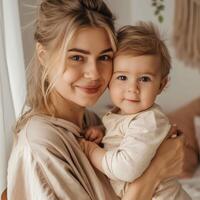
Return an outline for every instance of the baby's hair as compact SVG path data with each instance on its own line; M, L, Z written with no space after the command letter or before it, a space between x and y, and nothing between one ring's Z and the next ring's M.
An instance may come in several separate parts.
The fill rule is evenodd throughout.
M43 66L39 61L37 53L37 48L35 54L27 69L27 93L25 105L28 109L26 112L22 112L22 114L16 125L15 132L19 132L31 116L38 113L44 112L48 112L49 115L54 116L55 114L55 109L51 100L51 96L55 83L60 75L63 73L66 68L65 59L68 46L74 35L78 30L90 27L102 28L107 32L110 39L113 50L116 51L116 36L114 24L115 18L112 13L103 0L42 0L40 5L36 22L36 30L34 36L36 43L41 45L44 49L48 51L48 62ZM55 64L57 60L62 61L62 65L58 68ZM51 82L48 80L49 74L54 74Z
M157 55L160 57L161 65L161 69L162 77L164 77L168 75L170 71L171 67L171 58L168 50L164 42L161 38L160 34L158 30L153 23L139 22L137 25L133 26L128 25L121 28L117 33L118 45L118 49L116 55L117 56L121 54L126 54L135 56L150 55Z

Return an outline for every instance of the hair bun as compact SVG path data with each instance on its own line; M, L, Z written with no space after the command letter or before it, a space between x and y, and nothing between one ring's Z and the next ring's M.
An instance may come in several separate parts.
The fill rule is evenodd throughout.
M82 2L81 2L84 7L90 10L97 11L99 11L102 5L103 1L101 0L82 0Z

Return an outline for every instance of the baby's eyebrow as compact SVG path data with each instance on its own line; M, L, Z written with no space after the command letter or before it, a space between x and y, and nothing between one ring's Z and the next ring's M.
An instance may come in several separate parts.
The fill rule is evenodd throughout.
M115 71L112 73L127 73L129 72L123 71Z
M140 75L146 76L144 75L156 76L156 73L148 72L147 73L143 73Z
M113 72L112 76L116 76L114 77L119 76L128 76L128 73L122 72L116 71L118 72Z

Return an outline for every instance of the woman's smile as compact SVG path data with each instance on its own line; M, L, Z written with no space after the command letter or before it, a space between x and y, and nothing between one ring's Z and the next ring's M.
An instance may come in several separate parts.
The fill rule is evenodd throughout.
M95 85L79 85L75 86L75 87L88 94L96 94L99 90L101 87L101 85L99 84Z

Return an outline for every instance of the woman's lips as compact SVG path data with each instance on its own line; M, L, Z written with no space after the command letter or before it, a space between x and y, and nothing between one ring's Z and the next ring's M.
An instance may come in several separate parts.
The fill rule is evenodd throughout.
M88 94L93 94L97 93L100 88L100 85L96 86L75 86L80 89L84 92Z

